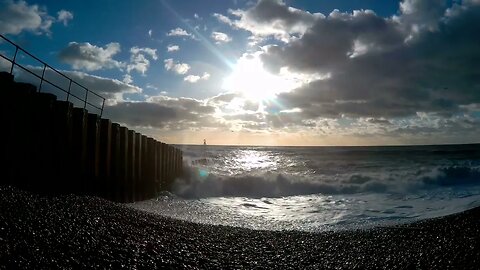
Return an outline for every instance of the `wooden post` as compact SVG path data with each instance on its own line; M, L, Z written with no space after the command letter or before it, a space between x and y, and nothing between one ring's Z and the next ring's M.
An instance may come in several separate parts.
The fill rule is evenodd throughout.
M54 178L55 184L54 192L59 193L64 193L68 192L71 179L71 174L73 170L72 165L72 151L73 113L73 105L71 102L63 101L58 101L55 103L54 130L53 134L54 148L54 159L53 164L56 169Z
M128 184L127 181L129 173L128 168L129 170L128 163L128 128L121 126L120 129L120 167L120 174L118 179L117 177L117 184L119 188L119 195L117 199L118 202L128 202L128 195L127 188Z
M73 181L69 191L76 193L82 193L85 189L85 181L87 157L86 147L87 141L87 111L82 108L73 108L73 119L72 142L72 164L71 179L67 179Z
M141 200L141 189L142 167L142 135L139 133L135 133L135 154L136 160L135 158L134 180L135 178L134 187L134 200L136 201Z
M108 195L109 193L109 184L111 180L111 174L112 140L112 122L108 119L101 119L100 136L99 166L99 182L100 190L99 195L104 198L109 199Z
M149 171L148 164L148 151L147 138L145 135L141 135L142 147L142 156L141 154L142 160L142 166L141 164L142 170L142 174L140 182L140 200L143 200L147 198L146 194L147 190L148 176L148 169Z
M86 184L86 193L93 195L99 195L100 189L99 181L100 151L100 118L98 115L89 113L88 116L87 142L87 161Z
M133 202L135 197L135 186L136 178L135 180L136 173L135 171L136 167L135 165L136 161L135 150L136 152L135 139L136 135L135 131L129 129L128 134L128 139L127 162L127 173L128 171L127 179L127 183L126 190L128 195L127 197L127 201L129 202Z
M109 200L115 201L118 196L118 179L120 178L121 170L120 146L120 125L116 123L112 123L111 128L112 133L111 142L111 175L110 180L107 184L108 196L107 196Z

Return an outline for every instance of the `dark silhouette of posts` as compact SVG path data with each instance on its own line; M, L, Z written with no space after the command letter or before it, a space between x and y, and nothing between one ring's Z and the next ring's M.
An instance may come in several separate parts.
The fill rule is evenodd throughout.
M118 189L118 185L115 184L118 180L120 178L121 170L120 144L120 125L116 123L112 123L111 128L112 135L111 140L111 176L107 184L108 190L108 199L114 201L117 197Z
M82 193L86 192L85 177L87 158L86 146L87 144L87 113L85 109L81 108L73 108L73 119L72 142L72 155L71 159L72 165L72 172L71 177L73 182L69 190L71 192L77 192Z
M147 157L146 164L147 162L146 190L145 194L147 197L151 197L154 195L155 175L155 141L154 139L149 137L147 140L148 147L147 148Z
M120 170L120 174L116 180L119 192L118 194L117 200L123 202L128 201L128 194L127 190L128 182L127 184L129 174L128 167L128 128L121 126L120 129L120 164L119 162Z
M56 194L67 193L88 194L100 196L117 202L130 202L152 198L160 190L167 190L182 170L182 151L171 146L140 134L93 114L82 108L74 108L72 103L67 101L57 101L54 95L46 93L37 93L34 85L14 82L11 74L0 73L0 94L3 99L0 115L5 130L0 131L1 140L2 176L0 184L7 184L34 191Z
M55 187L53 188L52 192L57 193L64 193L68 192L71 179L72 167L73 164L71 160L72 156L73 138L73 105L71 102L63 101L57 101L55 104L54 129L53 133L54 151L54 156L53 165L55 169L55 173L53 178Z
M166 144L165 143L161 143L162 150L161 167L161 178L162 178L161 182L162 190L167 190L168 181L167 176L168 178L167 171L167 160L168 148Z
M136 155L135 157L136 147L135 143L136 141L136 135L135 131L131 130L128 130L128 134L127 165L127 184L126 188L127 194L127 202L133 202L135 197L135 184L136 180L135 178L136 174L135 170L136 168L135 163L136 165Z
M31 189L43 192L50 192L54 184L53 177L53 158L54 154L52 137L53 137L54 112L56 97L55 95L46 93L35 93L33 103L29 109L31 113L32 124L31 128L35 135L30 140L30 149L31 167L27 170L31 172L29 180Z
M156 160L155 164L156 170L156 182L155 187L156 193L161 190L162 190L162 173L161 168L162 168L161 164L162 160L162 143L157 141L155 142L156 150Z
M112 122L108 119L101 119L100 135L99 168L99 196L106 198L108 198L109 184L111 181L111 168L112 146Z
M140 180L140 200L143 200L147 198L146 194L147 190L147 186L149 174L148 161L148 149L147 138L144 134L141 137L142 148L142 152L141 156L142 160L142 176Z
M12 95L9 101L13 103L10 109L10 117L12 118L10 127L9 142L11 145L10 151L11 167L7 168L8 172L7 174L10 178L12 183L22 188L31 189L32 179L32 170L25 169L26 164L31 164L32 160L31 158L32 140L31 135L34 134L32 127L33 123L32 110L34 95L36 88L32 85L21 83L15 83L15 89L12 89Z
M1 101L0 112L0 119L5 129L0 132L0 140L2 151L0 151L0 170L2 174L2 177L0 177L0 184L8 185L13 184L10 176L12 165L12 153L15 148L12 143L12 139L10 135L12 131L14 119L12 113L12 104L11 99L13 98L14 82L14 78L12 74L5 72L0 72L0 93L5 98Z
M135 169L134 170L134 200L137 201L137 200L141 200L141 189L142 167L142 135L139 133L135 133L135 157L136 157L134 165Z
M98 115L89 113L88 116L87 142L87 158L86 181L87 193L94 195L99 194L100 187L99 183L99 179L100 151L100 118Z

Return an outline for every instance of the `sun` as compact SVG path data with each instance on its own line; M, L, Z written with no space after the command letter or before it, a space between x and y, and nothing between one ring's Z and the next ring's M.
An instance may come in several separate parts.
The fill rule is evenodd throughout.
M225 78L222 85L222 89L228 91L240 93L246 98L255 101L260 101L274 98L277 94L291 90L296 86L296 83L290 79L284 76L272 74L264 69L262 61L259 59L258 55L253 55L249 54L241 57L235 65L231 74Z

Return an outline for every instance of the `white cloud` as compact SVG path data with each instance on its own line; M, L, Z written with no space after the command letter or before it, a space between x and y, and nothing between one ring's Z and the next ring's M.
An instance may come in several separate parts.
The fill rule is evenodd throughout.
M226 16L218 13L214 13L213 16L219 21L226 24L233 26L234 24L232 20Z
M229 13L237 18L232 19L224 15L216 13L213 14L219 21L238 29L242 29L251 32L254 36L261 37L273 37L284 42L289 42L293 39L304 34L307 29L313 25L318 18L322 18L325 16L320 13L313 13L287 6L282 0L259 0L255 6L247 10L229 10Z
M67 26L69 21L73 19L74 17L72 12L65 10L61 9L57 14L57 21L59 22L61 22L65 25L63 26Z
M42 8L37 5L30 5L24 1L14 1L9 0L1 2L0 13L0 34L18 34L24 31L32 32L38 34L50 34L50 28L55 19L47 13L46 9Z
M211 37L215 42L217 44L227 43L232 41L232 38L227 35L227 34L220 32L212 32Z
M92 75L90 74L78 71L74 71L58 70L62 73L81 85L94 92L106 98L106 105L111 105L123 100L123 94L128 93L141 93L143 88L115 79ZM68 89L68 81L63 77L48 68L44 76L49 79L49 81L64 89ZM38 79L28 74L22 70L18 70L18 72L14 74L17 81L28 82L38 86ZM65 98L64 93L45 82L42 86L42 91L51 92L55 94L61 99ZM88 95L88 101L101 107L101 100L94 95ZM72 94L83 97L84 93L84 90L78 87L72 86ZM41 74L44 67L26 66L29 70L37 74ZM73 98L70 100L75 103L77 100Z
M133 80L131 75L129 74L125 74L122 81L127 84L129 84L133 83Z
M121 68L126 65L124 63L114 60L113 57L114 56L121 51L119 43L114 42L107 44L104 48L93 45L87 42L84 43L70 42L68 46L59 53L60 60L71 65L75 69L83 69L89 71L93 71L101 69L117 68Z
M208 80L210 78L210 74L206 72L203 72L205 73L201 76L195 75L189 75L185 77L184 76L184 81L186 81L190 83L196 83L200 80Z
M148 69L150 65L150 60L147 59L146 55L151 57L154 61L155 60L159 59L156 53L156 49L149 48L145 48L133 47L130 50L131 55L130 60L130 64L127 65L127 72L132 72L130 71L135 70L143 75L145 74Z
M174 28L176 29L171 29L167 34L167 36L180 36L189 37L193 38L193 35L185 30L181 28Z
M157 89L159 88L149 83L147 83L146 86L147 89L159 90Z
M177 45L168 45L167 48L167 52L172 52L181 50L179 49L181 48Z
M179 63L170 58L171 59L165 59L164 61L165 65L164 65L166 70L170 71L171 70L177 73L178 74L186 74L190 69L190 65L189 65L185 63Z

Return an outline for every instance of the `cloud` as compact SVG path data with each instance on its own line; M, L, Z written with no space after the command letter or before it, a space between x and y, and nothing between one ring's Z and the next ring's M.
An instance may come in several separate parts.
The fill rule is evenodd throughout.
M437 114L442 117L449 117L464 112L465 106L480 102L480 62L473 59L480 59L478 47L480 36L476 34L477 30L473 25L480 25L480 5L472 3L453 6L451 11L446 13L444 4L437 1L409 1L401 2L401 12L397 17L383 18L368 10L345 13L334 11L325 18L317 18L314 23L303 36L287 44L267 47L262 59L266 67L273 72L278 72L282 68L288 68L291 72L329 74L325 78L314 81L290 92L280 94L278 101L287 108L299 108L302 119L333 118L351 117L353 118L366 117L382 119L392 119L414 117L420 112ZM423 26L411 27L412 23Z
M37 34L50 34L50 27L56 19L47 14L47 10L37 5L30 5L24 1L20 1L2 0L0 9L0 34L19 34L24 31L31 32Z
M179 63L170 58L171 59L166 59L164 60L165 66L164 64L165 69L169 71L171 70L177 73L178 74L185 74L190 70L191 66L185 63Z
M61 9L63 10L58 11L57 14L57 20L58 22L62 22L64 26L67 26L69 21L73 19L74 17L72 12L65 10Z
M167 48L167 52L173 52L181 50L179 49L181 48L177 45L168 45Z
M187 129L199 127L206 127L215 125L216 121L211 115L214 112L215 108L204 103L203 101L189 98L173 98L165 96L153 96L142 102L121 102L111 106L107 107L105 111L107 116L116 121L127 124L132 127L143 127L164 128L173 130L178 129Z
M210 74L206 72L201 76L195 75L189 75L185 77L184 76L184 81L186 81L190 83L196 83L200 80L208 80L210 78Z
M133 70L135 70L143 75L145 74L148 69L150 65L150 60L148 60L146 56L148 56L152 59L157 61L158 57L156 53L157 49L147 48L132 47L130 50L131 55L130 60L130 64L127 65L127 72L130 72L129 73Z
M216 18L217 18L217 20L221 22L229 25L232 26L234 25L233 20L228 17L224 15L218 13L214 13L212 16Z
M63 74L70 78L75 82L100 95L106 98L106 104L115 104L118 102L123 100L123 94L130 93L141 93L142 89L139 87L131 84L131 82L123 82L115 79L92 75L84 72L76 71L58 70ZM45 73L45 79L63 89L66 91L69 89L69 80L55 72L49 69L47 69ZM14 73L16 81L28 82L38 87L39 83L39 79L28 74L22 70L19 70ZM64 100L66 98L66 94L60 90L46 82L42 83L42 92L50 92L57 95L58 99ZM85 90L77 85L72 83L71 88L71 94L83 99L85 94ZM98 106L101 106L101 99L91 94L87 96L89 102ZM43 67L27 66L29 70L38 75L42 74ZM81 102L72 96L69 99L77 105Z
M224 15L216 13L212 14L220 21L238 29L242 29L251 32L254 36L261 37L271 37L287 42L294 37L301 35L319 18L324 18L323 14L319 13L312 13L291 7L287 6L283 1L277 0L259 0L255 6L247 10L231 10L228 12L236 18L232 19Z
M215 42L217 44L227 43L232 41L232 38L227 35L227 34L220 32L212 32L211 37Z
M174 28L176 29L171 29L167 34L167 36L178 36L189 37L193 38L193 34L189 33L185 30L181 28Z
M127 84L129 84L133 83L133 80L131 75L129 74L125 74L122 81Z
M70 42L68 46L61 51L58 56L61 61L71 65L75 69L83 69L89 71L93 71L102 69L121 68L125 66L124 63L114 60L113 57L114 56L121 51L119 43L114 42L107 44L104 48L93 45L87 42L84 43Z

